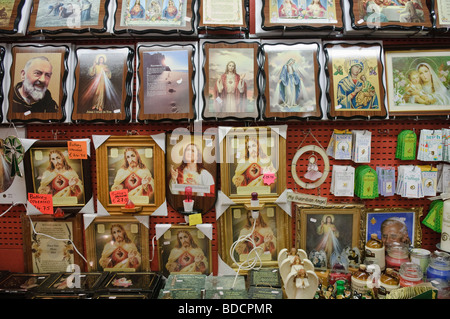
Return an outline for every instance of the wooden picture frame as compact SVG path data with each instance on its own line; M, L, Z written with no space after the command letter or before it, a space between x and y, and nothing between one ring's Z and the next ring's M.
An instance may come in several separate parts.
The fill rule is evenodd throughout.
M10 296L20 298L24 294L38 290L50 280L53 275L52 273L42 273L38 274L26 273L11 273L5 278L0 282L0 293L3 297L6 294Z
M450 22L446 6L445 0L432 0L431 3L431 14L433 18L433 29L439 32L448 32L448 28L450 27Z
M138 136L111 136L97 148L96 154L97 176L97 185L98 199L105 209L112 215L134 214L145 215L151 215L165 200L165 161L164 152L151 136ZM131 172L128 168L126 155L128 152L133 159L137 157L135 161L137 166L141 167L137 172ZM131 200L135 207L129 210L125 207L127 200ZM111 199L112 192L117 192L118 201L112 203ZM124 198L125 202L119 200Z
M11 49L12 57L12 64L10 70L9 106L7 116L8 121L13 122L29 122L33 121L44 122L63 122L66 117L67 83L69 47L65 45L56 46L48 44L46 45L13 45ZM39 74L45 77L44 85L46 85L45 92L41 87L41 92L33 99L26 101L20 92L24 80L31 82L37 81L31 74L32 70L38 70ZM26 73L25 68L28 61L29 67Z
M212 4L210 0L199 0L199 8L197 13L198 23L198 30L207 31L237 31L245 33L249 33L249 5L248 0L225 0Z
M450 110L450 84L447 79L442 73L449 72L449 68L447 62L450 57L448 51L441 49L431 49L427 50L422 49L418 50L385 50L386 76L389 116L437 116L448 115ZM444 82L441 78L445 78Z
M55 218L51 215L27 215L22 212L21 217L23 236L24 258L25 272L32 273L45 273L66 272L69 265L74 264L79 266L82 271L86 266L83 256L84 251L82 214L73 215L66 218Z
M390 207L388 208L384 208L364 209L361 214L364 227L364 240L367 242L370 238L372 234L377 234L378 239L382 240L384 245L387 246L395 242L400 242L409 246L420 248L422 243L422 232L420 220L423 214L423 207L399 208L401 207Z
M7 1L3 4L5 9L2 13L1 16L0 30L0 34L9 35L14 35L18 33L19 29L19 25L22 19L28 18L27 16L23 17L23 13L22 10L25 6L26 0L11 0Z
M38 35L42 34L50 36L63 34L78 35L102 35L107 33L107 26L109 11L108 11L110 0L100 1L102 0L83 0L80 4L76 3L54 3L44 0L33 0L32 10L30 17L28 31L28 35Z
M425 0L417 0L408 4L408 0L398 0L398 5L394 2L390 2L388 6L375 2L370 2L370 0L348 0L350 5L350 15L352 28L356 30L372 30L403 31L427 31L431 29L432 25L429 11ZM410 12L414 9L415 16Z
M262 202L271 202L283 193L286 187L286 163L285 159L286 147L286 140L281 136L279 128L274 127L242 127L230 128L224 136L220 143L221 156L220 160L221 182L221 191L236 203L248 203L253 192L258 193L258 199Z
M1 82L0 89L0 105L2 105L3 106L5 97L4 87L3 82L5 78L4 76L5 72L5 63L6 50L6 46L4 45L0 45L0 84ZM4 116L2 107L0 111L0 122L3 122Z
M264 85L262 99L263 110L262 115L265 120L278 118L287 119L321 119L323 116L321 105L322 91L320 87L320 71L321 69L319 59L320 47L318 43L299 43L286 44L278 43L263 43L261 46L261 55L264 56L264 66L261 74L264 79ZM289 75L292 70L294 80L291 80ZM291 85L294 90L288 90Z
M266 268L278 267L277 257L281 250L292 246L291 217L275 204L271 203L267 203L260 211L255 225L251 210L244 205L231 205L217 221L218 233L219 255L225 263L240 274L246 274L245 270L241 269L245 264L247 258L251 261L256 260L256 265ZM254 226L255 226L252 238L254 242L242 240L235 247L234 245L238 239L251 234ZM235 248L232 256L230 250L232 246ZM262 263L259 263L256 253L259 257ZM254 245L261 248L254 248Z
M332 269L333 262L337 262L338 258L331 258L334 252L340 253L344 252L347 248L352 249L355 247L362 251L365 243L362 233L361 218L362 207L344 207L315 208L307 207L297 206L296 211L296 232L295 234L296 248L303 249L307 253L310 260L312 255L318 253L325 252L327 269ZM340 252L334 244L328 245L332 240L339 243ZM324 242L324 238L329 238ZM316 266L316 261L312 263ZM331 226L326 227L327 224Z
M73 122L90 122L94 121L113 122L129 122L131 118L131 108L133 89L133 77L134 71L133 67L134 53L134 49L130 47L125 46L123 47L77 47L75 50L76 65L74 74L73 107L71 118Z
M306 5L305 9L299 4L298 0L290 0L290 10L286 9L284 3L289 0L280 0L274 1L266 0L262 0L261 14L262 20L261 29L268 31L279 30L284 32L299 31L303 30L312 31L343 31L342 9L340 0L322 1L315 4L312 0L304 2Z
M87 204L92 194L91 187L89 156L87 159L75 158L70 158L67 140L38 140L31 146L25 154L24 159L25 179L28 194L32 193L37 194L52 194L53 209L61 208L66 213L77 213Z
M197 115L196 108L197 93L196 90L196 77L197 69L196 65L197 55L196 43L174 43L172 44L156 44L148 45L144 44L138 45L137 52L139 63L137 67L137 76L139 84L136 97L139 108L137 116L137 121L145 123L151 121L186 121L195 120Z
M85 230L86 250L86 257L88 261L88 271L108 271L113 272L134 271L149 271L149 229L134 217L125 217L109 216L107 217L98 217L93 220Z
M195 15L194 11L196 0L174 0L169 6L169 0L145 0L138 3L139 9L133 10L136 5L135 0L116 0L116 6L114 14L113 33L120 35L151 35L155 34L172 35L170 34L190 35L195 32ZM144 10L148 14L143 14Z
M201 274L208 275L212 273L212 248L211 239L199 228L195 226L181 225L173 225L167 229L157 241L158 250L159 270L166 278L171 274ZM205 226L209 224L201 224Z
M328 104L328 109L327 114L329 118L346 119L357 118L368 119L373 118L382 119L386 118L387 114L385 103L385 90L382 79L383 71L383 65L381 61L382 47L380 43L325 43L324 48L326 63L325 69L328 82L327 96Z
M177 130L170 132L166 132L166 199L173 209L183 214L198 213L205 214L213 209L217 198L218 168L218 140L216 130L209 132L192 132ZM191 197L194 203L192 208L188 208L189 212L185 209L184 204L186 197L185 191L186 187L191 187L192 192ZM192 164L196 165L192 170Z
M205 120L232 119L237 120L254 120L260 117L260 109L258 103L259 87L258 74L259 76L258 57L259 41L242 41L230 42L224 41L212 42L206 41L202 43L203 57L203 73L202 102L203 100L202 117Z

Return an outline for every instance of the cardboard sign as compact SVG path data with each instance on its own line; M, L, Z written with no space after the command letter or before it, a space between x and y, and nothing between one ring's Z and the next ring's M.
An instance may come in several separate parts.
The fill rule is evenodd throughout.
M87 142L85 141L68 141L68 145L69 159L86 159L88 158L87 151Z
M28 193L28 202L31 204L42 213L45 214L49 214L49 215L53 214L53 202L52 195L50 194L46 194Z
M111 203L113 204L126 205L128 201L128 190L126 189L124 189L122 190L111 191L110 193Z

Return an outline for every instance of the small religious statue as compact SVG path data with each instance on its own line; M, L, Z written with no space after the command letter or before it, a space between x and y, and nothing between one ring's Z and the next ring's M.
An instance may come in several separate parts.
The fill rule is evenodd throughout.
M308 162L307 171L304 176L307 179L313 181L315 181L321 178L322 177L322 173L319 170L317 163L317 158L314 153L310 157L309 155Z

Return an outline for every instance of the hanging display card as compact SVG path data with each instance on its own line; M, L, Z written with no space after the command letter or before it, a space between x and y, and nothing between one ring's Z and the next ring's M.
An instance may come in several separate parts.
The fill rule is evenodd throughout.
M441 200L435 200L431 202L427 216L423 219L422 223L436 232L440 233L442 231L442 227L443 205L443 201Z
M352 153L352 158L355 163L369 163L371 158L371 139L372 133L367 130L355 130L351 132L353 133L353 139L352 146L353 144Z
M414 160L416 155L417 136L414 131L410 130L404 130L397 136L397 143L396 154L395 158L403 160Z
M450 165L446 164L439 164L437 165L438 171L438 175L437 192L440 192L445 193L450 192Z
M418 152L417 159L423 161L442 161L442 130L433 130L423 129L420 133Z
M443 128L442 131L442 144L443 148L442 153L442 161L449 162L450 162L450 148L449 144L450 138L450 129Z
M352 135L351 131L347 130L340 130L334 129L330 142L327 149L327 155L335 158L341 160L348 160L352 158L351 152L352 148Z
M354 186L355 172L355 168L351 166L335 165L334 164L332 172L332 180L331 184L330 191L335 196L347 196L354 197Z
M378 197L378 180L377 176L376 171L367 165L362 165L355 169L355 195L362 199L372 199Z
M420 170L421 168L422 176L422 181L423 195L426 196L436 196L437 176L437 168L430 165L419 166Z
M395 168L393 167L377 167L376 170L378 178L379 194L383 196L393 196L395 193L395 189L396 185L395 180Z
M398 185L396 193L402 197L413 198L419 198L423 197L422 180L422 176L420 168L416 166L412 165L402 165L398 167Z

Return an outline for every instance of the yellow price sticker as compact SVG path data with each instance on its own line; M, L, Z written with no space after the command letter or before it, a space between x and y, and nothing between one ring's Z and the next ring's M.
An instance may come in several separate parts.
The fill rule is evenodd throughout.
M202 215L199 213L195 213L197 214L193 214L189 215L189 225L191 226L199 224L202 224Z

